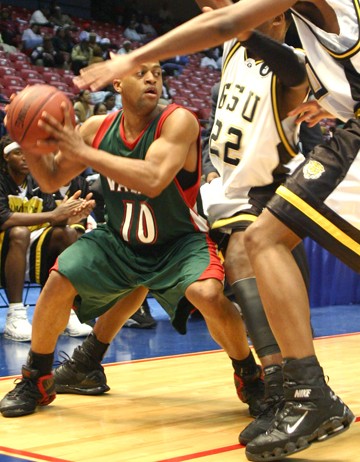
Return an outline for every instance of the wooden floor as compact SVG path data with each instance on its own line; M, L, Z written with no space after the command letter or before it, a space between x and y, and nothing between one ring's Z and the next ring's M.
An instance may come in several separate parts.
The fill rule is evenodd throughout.
M19 418L0 418L0 459L11 454L18 459L32 460L101 462L106 461L147 462L199 460L203 462L241 462L246 460L244 448L237 443L238 434L251 420L247 415L246 407L237 400L232 382L232 370L226 354L221 351L208 352L106 365L106 372L111 390L108 394L98 397L59 395L54 403L33 415ZM359 362L360 333L316 340L317 353L333 388L351 408L357 417L357 422L344 434L326 442L314 444L311 448L288 459L297 461L360 462L360 371ZM12 388L14 378L1 378L0 383L0 397Z

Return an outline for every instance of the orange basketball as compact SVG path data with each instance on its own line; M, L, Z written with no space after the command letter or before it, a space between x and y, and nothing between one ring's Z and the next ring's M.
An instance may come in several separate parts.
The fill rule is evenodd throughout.
M23 150L35 154L47 154L52 151L52 148L45 146L37 147L37 141L49 138L49 134L37 125L43 111L45 111L51 115L61 123L64 123L64 115L61 106L62 102L65 102L70 111L74 127L75 125L75 116L72 103L66 95L52 86L43 84L37 84L27 87L18 93L8 106L7 113L6 127L10 137L20 145Z

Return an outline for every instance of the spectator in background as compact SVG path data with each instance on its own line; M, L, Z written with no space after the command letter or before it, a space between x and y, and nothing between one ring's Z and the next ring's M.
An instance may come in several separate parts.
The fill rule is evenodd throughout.
M32 64L39 66L62 68L64 65L65 60L64 55L60 52L54 49L52 38L53 37L47 36L43 38L43 44L35 48L31 53L30 57Z
M79 123L81 124L87 120L87 119L93 115L93 108L90 90L86 89L87 90L81 90L79 94L78 99L74 104L74 108L75 114Z
M71 18L67 15L62 13L61 8L60 6L56 5L54 8L52 13L50 17L50 21L53 25L63 27L67 25L76 29L76 27L74 27L74 23Z
M35 23L34 23L30 25L30 27L24 30L22 36L21 41L22 39L22 50L26 52L29 52L37 47L42 45L43 43L43 37L41 34L39 25Z
M99 102L94 105L93 115L106 115L107 113L107 109L106 105L102 102Z
M204 51L204 55L206 55L201 59L200 66L200 67L205 68L219 70L220 68L218 61L218 57L214 49L208 49Z
M186 55L178 55L173 58L171 58L165 61L162 61L161 64L162 69L166 72L166 74L171 76L174 75L180 75L182 72L184 68L189 62L189 57Z
M101 38L96 32L92 31L89 34L89 40L88 38L89 45L92 49L93 48L100 42Z
M37 184L30 174L25 157L19 145L11 140L10 136L6 135L0 139L0 193L1 267L1 284L5 289L9 304L4 333L5 337L17 341L29 341L31 337L31 326L27 317L27 308L22 302L24 284L26 280L43 285L56 258L63 250L77 240L77 231L65 225L84 217L74 215L75 206L79 201L73 197L57 206L53 195L42 193ZM70 324L74 319L72 315L67 327L72 327L72 335L75 331ZM82 335L86 335L90 332L87 325ZM75 314L75 321L79 325Z
M84 23L83 26L83 30L80 32L79 37L79 41L80 41L84 40L89 41L89 35L92 29L91 28L91 24L89 23Z
M133 42L145 42L147 37L146 38L146 34L143 34L139 33L136 29L136 22L132 19L129 24L125 29L123 33L123 36L127 39Z
M11 46L18 47L21 43L21 35L18 22L14 20L10 11L8 8L2 8L0 12L0 33L2 37L4 43Z
M29 25L36 24L40 26L47 26L51 28L52 24L48 18L49 14L49 10L45 6L41 6L39 9L34 11L29 21Z
M101 49L103 61L104 60L110 59L110 49L111 43L109 38L105 37L104 37L100 40L99 45Z
M122 45L117 52L117 54L127 54L131 52L132 50L132 45L131 41L127 40L125 40Z
M83 39L80 43L74 46L71 52L71 68L75 75L79 75L80 69L88 65L93 56L93 49L89 46L89 42L87 40Z
M166 79L166 73L163 69L162 72L163 80L162 93L161 97L159 100L159 104L167 105L171 103L172 103L172 97L171 95L169 86Z
M105 99L106 99L111 96L115 96L115 107L114 111L120 109L122 106L122 99L120 93L114 93L114 87L110 84L102 89L101 91L94 92L93 91L91 95L92 97L92 103L96 105L98 103L104 103L105 105ZM112 101L111 100L110 105L110 107L112 105ZM109 108L112 109L111 107Z
M92 46L92 56L89 61L89 65L96 63L98 63L104 61L103 55L103 51L100 45L101 44L94 44L96 45Z
M67 27L60 27L56 28L55 34L52 38L52 42L55 50L59 52L71 54L72 48L73 48L75 44L71 35L71 30Z
M104 103L107 109L107 114L109 114L113 112L115 112L119 109L116 106L116 101L115 94L112 92L108 92L104 99Z
M17 47L4 43L1 33L0 34L0 44L3 50L7 53L15 53L19 51Z
M142 21L139 26L140 32L146 35L146 36L149 41L157 37L159 35L158 34L156 30L152 24L151 24L148 16L144 16L143 20Z

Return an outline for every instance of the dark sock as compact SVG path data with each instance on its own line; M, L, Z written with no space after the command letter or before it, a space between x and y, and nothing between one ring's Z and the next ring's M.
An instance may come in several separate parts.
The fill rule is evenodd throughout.
M33 369L39 370L41 376L47 375L51 374L52 369L54 360L54 353L46 354L41 354L35 353L30 349L27 360L27 365Z
M253 355L251 351L250 352L248 356L248 357L243 360L238 360L231 358L232 364L235 372L239 377L255 375L258 371L258 367L256 363Z
M83 350L93 359L100 363L102 360L110 344L106 344L98 340L94 332L92 332L84 341L82 345Z

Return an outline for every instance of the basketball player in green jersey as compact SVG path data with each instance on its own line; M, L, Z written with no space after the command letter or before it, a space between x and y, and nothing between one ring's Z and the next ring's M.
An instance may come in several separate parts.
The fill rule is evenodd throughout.
M109 115L90 118L77 131L72 126L69 113L64 108L65 122L63 126L44 112L40 126L50 134L56 154L40 157L26 156L29 167L45 191L54 191L89 166L100 173L107 214L107 222L81 238L58 259L40 296L34 313L32 341L27 363L22 370L23 379L0 402L0 412L8 418L33 413L38 405L48 405L55 397L55 384L51 372L57 339L66 325L73 302L81 322L99 317L93 332L74 353L73 358L61 366L57 374L57 385L61 392L84 392L81 385L88 384L87 394L99 394L109 389L100 363L109 344L124 323L141 305L149 290L169 314L175 329L185 334L188 311L181 302L185 296L191 304L200 310L215 341L222 346L232 360L235 372L243 380L239 397L249 404L251 414L256 415L263 395L263 383L257 366L248 345L246 334L239 311L223 294L224 272L213 243L208 237L206 220L197 212L201 172L200 127L195 116L189 111L176 105L162 106L158 104L162 88L161 68L158 62L149 62L139 66L134 73L121 81L115 79L114 87L122 96L123 110Z

